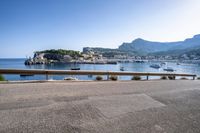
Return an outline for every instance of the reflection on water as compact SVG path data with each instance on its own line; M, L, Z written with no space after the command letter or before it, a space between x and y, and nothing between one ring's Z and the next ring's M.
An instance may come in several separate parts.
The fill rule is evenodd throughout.
M149 67L152 64L152 62L140 63L119 63L116 65L107 64L103 65L97 64L63 64L59 63L57 64L39 65L25 66L24 63L25 59L0 59L0 68L6 68L25 69L50 69L67 70L71 70L71 68L78 67L80 67L81 70L95 70L114 71L120 71L120 68L123 67L125 71L144 72L165 72L162 68L171 67L177 71L174 72L179 73L191 73L195 74L200 75L200 66L197 64L183 64L177 65L177 63L168 62L167 65L162 66L160 69L157 69ZM45 76L43 75L37 75L33 76L21 77L18 75L5 75L5 78L8 80L26 80L41 79L39 80L45 79ZM68 75L62 76L57 75L53 76L49 76L50 78L55 79L62 79L67 76L74 77L84 80L90 80L95 79L95 76L78 76ZM131 79L131 76L120 76L119 79L123 80L127 80ZM161 64L158 62L153 62L153 65L154 64ZM104 80L105 79L108 77L104 76Z

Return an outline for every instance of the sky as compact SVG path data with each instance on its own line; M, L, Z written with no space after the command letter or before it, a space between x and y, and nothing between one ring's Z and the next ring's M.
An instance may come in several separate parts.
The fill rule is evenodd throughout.
M131 42L137 38L142 38L146 40L166 42L175 41L180 41L191 37L196 34L200 34L200 0L0 0L0 58L24 58L28 56L32 56L34 51L49 49L69 49L82 51L82 47L95 47L116 48L124 42Z

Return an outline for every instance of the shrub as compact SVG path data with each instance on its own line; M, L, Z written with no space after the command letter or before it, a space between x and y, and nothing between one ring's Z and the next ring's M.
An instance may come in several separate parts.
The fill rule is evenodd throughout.
M118 77L114 75L111 75L110 78L110 80L114 81L118 80Z
M165 76L163 76L159 79L166 80L167 80L167 77Z
M171 80L175 80L175 76L168 76L168 79Z
M185 77L183 77L179 79L183 80L187 80L189 79Z
M5 79L1 74L0 77L0 81L5 81Z
M96 80L99 81L103 80L103 77L102 76L98 76L97 75Z
M200 80L200 77L197 77L197 80Z
M65 77L64 80L79 80L77 78L71 77Z
M133 76L131 80L141 80L141 77L139 76Z

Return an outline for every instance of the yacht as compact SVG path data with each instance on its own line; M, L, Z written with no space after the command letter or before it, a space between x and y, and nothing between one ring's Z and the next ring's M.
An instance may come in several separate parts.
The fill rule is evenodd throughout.
M161 66L157 64L153 64L149 66L156 69L159 69Z
M163 70L165 71L172 72L176 71L172 68L170 67L165 68Z

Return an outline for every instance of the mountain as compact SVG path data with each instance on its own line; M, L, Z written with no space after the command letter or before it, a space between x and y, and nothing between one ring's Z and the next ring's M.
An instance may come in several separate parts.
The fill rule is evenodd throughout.
M166 51L157 52L151 53L148 55L160 56L164 56L168 55L173 56L180 56L186 54L184 55L192 56L190 55L200 56L200 46L198 46L190 48L178 49Z
M171 55L178 56L182 55L186 53L189 55L198 55L198 52L200 52L200 34L196 35L191 38L188 38L183 41L171 42L164 42L148 41L140 38L136 39L129 43L125 43L121 44L118 48L114 49L104 48L98 48L86 47L82 50L85 51L90 51L90 50L96 53L99 53L106 57L113 57L116 55L156 55L160 56L165 55Z
M137 51L141 53L142 54L150 53L154 52L165 51L173 48L173 47L178 45L179 43L180 45L180 42L176 42L176 43L173 42L169 43L155 42L144 40L140 38L139 38L135 40L130 43L124 43L120 46L119 47L120 50L127 51L133 51L133 52Z
M124 43L121 45L120 45L118 49L124 51L129 51L136 52L137 50L137 53L142 54L159 53L164 53L168 51L182 51L190 49L190 50L198 48L200 48L200 34L198 35L193 36L193 38L189 38L184 40L185 41L171 42L158 42L148 41L140 38L136 39L130 43Z
M189 49L187 48L192 49L199 47L200 47L200 34L197 35L193 36L193 38L189 38L184 40L184 42L183 40L180 46L179 44L177 48L177 46L173 48L176 49Z

